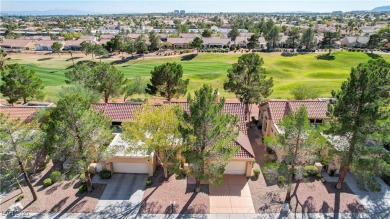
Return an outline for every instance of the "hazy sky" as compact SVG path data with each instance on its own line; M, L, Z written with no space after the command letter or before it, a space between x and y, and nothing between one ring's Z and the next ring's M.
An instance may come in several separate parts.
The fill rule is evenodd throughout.
M327 12L339 10L343 11L360 10L369 10L379 6L386 6L390 5L390 0L324 0L258 0L196 0L171 0L167 1L159 0L110 0L81 0L77 1L73 0L0 0L0 11L41 11L58 9L77 10L100 13L129 13L138 12L142 13L147 12L170 12L176 9L182 9L188 12L265 12L288 11L306 11Z

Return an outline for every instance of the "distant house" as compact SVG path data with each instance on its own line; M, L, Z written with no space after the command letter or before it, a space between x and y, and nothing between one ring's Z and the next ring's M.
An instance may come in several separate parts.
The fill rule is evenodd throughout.
M81 43L87 40L78 39L80 40L72 40L64 41L64 46L63 50L69 51L67 50L80 51L81 49Z
M360 47L358 48L364 47L366 46L369 40L369 37L359 36L352 36L350 37L346 37L340 40L340 42L341 46L352 47Z
M203 40L205 48L229 48L229 47L231 43L230 39L224 38L212 37L210 38L203 38Z
M62 44L62 47L63 49L65 44L64 41L47 40L38 40L40 41L35 41L35 45L36 51L52 51L52 46L54 42L58 42Z
M192 33L182 33L178 35L180 36L178 37L183 38L192 38L193 39L197 37L201 37L201 35L200 34Z
M1 42L0 43L0 47L6 50L13 51L31 50L35 50L35 44L32 40L22 39L5 39Z
M190 44L193 40L193 38L169 38L168 37L167 42L170 46L170 48L175 49L185 49L190 48Z

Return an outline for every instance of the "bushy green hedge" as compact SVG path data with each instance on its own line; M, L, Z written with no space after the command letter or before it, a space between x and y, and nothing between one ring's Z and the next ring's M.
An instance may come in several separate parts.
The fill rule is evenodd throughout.
M78 191L79 193L83 193L87 191L87 186L84 184L83 184L79 187Z
M103 171L99 172L100 177L103 179L110 179L111 177L111 171L107 170L101 170Z
M153 183L152 179L150 176L146 181L146 186L151 186Z
M254 169L253 170L254 174L257 178L260 174L260 169L256 169L258 168Z
M52 186L52 180L50 178L46 178L43 182L43 185L46 187L50 186L51 184Z
M316 176L319 172L316 166L315 166L309 165L311 166L307 166L303 167L303 174L305 177L310 176Z
M50 179L51 179L53 183L57 182L62 180L62 177L61 172L57 171L53 171L50 175Z
M22 198L23 200L25 196L24 195L20 195L15 201L16 202L18 202L22 200Z

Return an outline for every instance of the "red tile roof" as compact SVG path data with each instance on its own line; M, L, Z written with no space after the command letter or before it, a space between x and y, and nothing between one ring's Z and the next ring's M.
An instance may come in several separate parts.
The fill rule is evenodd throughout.
M10 117L8 118L12 120L19 119L23 122L30 122L34 119L34 115L35 115L39 108L37 107L17 107L9 106L11 107L5 106L7 107L0 107L0 113L4 114L5 115Z
M254 154L248 135L243 133L244 132L239 132L239 135L236 141L234 142L240 146L240 150L238 154L235 155L236 158L254 158Z
M92 107L98 111L102 111L104 115L108 117L114 122L122 122L128 120L132 120L133 118L133 111L139 107L141 106L141 104L127 103L110 103L106 104L98 103L97 104L93 104Z
M244 105L240 103L225 103L223 110L224 113L228 113L239 116L240 133L236 141L233 142L233 144L240 147L240 151L234 158L254 158L254 154L250 143L247 134L246 136L247 130L245 123ZM133 119L133 111L142 105L138 103L109 103L107 104L99 103L91 105L95 110L100 111L106 116L110 118L114 122L121 122ZM187 102L164 102L164 104L181 104L184 110L189 111Z
M223 113L228 113L233 115L237 115L239 119L239 123L240 129L242 132L246 134L247 133L247 129L245 121L245 117L244 104L238 103L225 103L225 104L222 110ZM189 112L188 102L169 102L172 104L182 104L185 111ZM164 102L164 104L168 104L168 102Z
M275 124L279 123L282 118L290 112L295 112L300 106L304 105L308 111L308 115L309 119L325 119L329 118L327 115L327 110L328 110L326 101L316 100L295 100L291 101L283 100L272 100L264 104L267 108L268 113Z

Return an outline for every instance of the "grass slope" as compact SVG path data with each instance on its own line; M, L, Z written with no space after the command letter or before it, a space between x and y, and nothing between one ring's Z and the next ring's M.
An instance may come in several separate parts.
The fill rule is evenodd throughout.
M351 67L355 67L360 63L366 62L372 58L366 53L343 52L337 52L332 54L335 60L329 60L317 59L318 54L309 54L286 57L282 56L278 53L259 53L264 60L264 67L268 76L274 78L274 91L270 98L291 98L290 94L290 89L295 86L302 84L308 85L317 90L325 97L330 96L331 89L339 89L341 83L348 77ZM179 57L161 57L132 60L125 62L110 60L102 60L105 62L112 62L129 78L139 75L148 80L150 76L150 71L156 66L166 62L177 62L183 65L185 79L190 77L190 82L188 91L192 92L200 87L204 83L209 84L221 91L221 95L228 97L234 97L234 94L228 93L223 90L223 82L227 79L226 74L231 65L236 62L241 53L235 54L199 54L194 57L185 58ZM58 91L65 83L64 73L67 67L71 66L72 62L67 54L60 57L56 55L26 55L12 54L8 63L20 63L35 71L39 77L43 80L46 86L47 100L53 100L57 95ZM82 60L89 60L90 58L83 55L76 55L75 63ZM390 55L381 55L388 61L390 61Z

